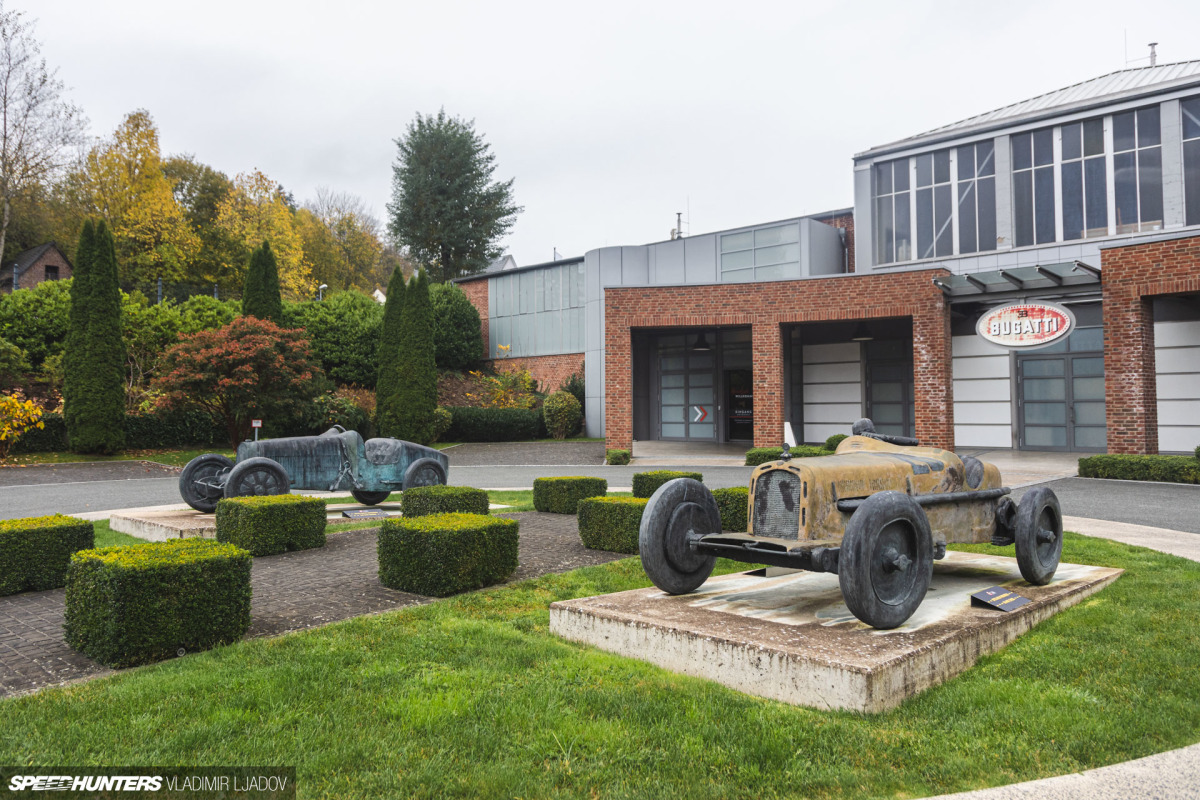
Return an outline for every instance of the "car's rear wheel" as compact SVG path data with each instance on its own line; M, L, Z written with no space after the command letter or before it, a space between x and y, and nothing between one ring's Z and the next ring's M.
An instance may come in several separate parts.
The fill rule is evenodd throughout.
M1054 492L1047 487L1039 486L1027 491L1018 505L1015 520L1015 533L1016 555L1021 574L1031 584L1044 585L1049 583L1056 571L1060 560L1063 541L1062 517L1059 503Z
M878 629L896 628L912 616L923 600L932 579L933 549L931 530L923 509L908 495L896 490L871 494L853 514L846 526L839 555L839 582L847 607L860 620Z
M210 453L199 456L189 461L181 473L179 482L180 494L187 504L201 513L212 513L223 494L220 482L221 474L230 470L234 463L224 455Z
M376 491L352 490L351 494L359 503L369 506L375 506L385 501L390 494L390 491Z
M439 462L431 458L423 458L412 463L405 472L404 485L405 489L422 486L446 485L446 471Z
M281 495L290 492L290 479L281 465L271 459L263 457L256 457L237 463L230 472L225 485L224 494L226 498L249 496Z
M669 594L683 594L693 591L706 581L715 566L715 556L698 554L689 547L689 538L695 534L704 535L721 532L721 518L715 499L707 487L694 479L680 478L665 483L649 498L641 520L639 534L639 552L644 570L656 587Z

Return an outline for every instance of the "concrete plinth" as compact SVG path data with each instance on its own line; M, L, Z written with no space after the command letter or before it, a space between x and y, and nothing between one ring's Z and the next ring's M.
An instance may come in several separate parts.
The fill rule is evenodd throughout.
M216 538L215 514L203 514L188 507L167 509L139 509L111 513L109 520L110 529L150 541L165 541L170 539L195 537ZM367 507L358 504L331 504L327 506L327 524L334 525L360 521L342 516L342 511L349 509L362 509ZM387 503L377 506L391 517L401 515L399 503Z
M952 552L935 566L931 588L919 610L902 627L889 631L874 630L853 617L843 602L836 574L802 573L766 577L763 570L715 577L691 594L672 597L654 588L553 603L550 607L550 630L557 635L682 673L713 680L743 692L798 705L873 713L893 708L907 699L964 671L985 655L1002 648L1041 621L1097 592L1120 576L1120 569L1061 564L1052 583L1042 588L1025 583L1013 558ZM997 584L1011 589L1032 601L1011 613L971 606L969 595Z

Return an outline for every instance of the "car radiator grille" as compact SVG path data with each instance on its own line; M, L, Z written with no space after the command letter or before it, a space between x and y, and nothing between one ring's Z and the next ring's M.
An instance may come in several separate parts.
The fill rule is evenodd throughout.
M802 510L801 491L802 481L800 477L786 470L773 470L760 475L755 484L753 527L752 533L756 536L795 540L799 538Z

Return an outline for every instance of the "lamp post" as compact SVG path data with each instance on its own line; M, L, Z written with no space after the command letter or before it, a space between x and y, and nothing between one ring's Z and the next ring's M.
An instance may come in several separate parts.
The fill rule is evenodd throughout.
M327 284L321 283L318 288L319 295L318 297L318 301L323 301L323 290L329 287Z

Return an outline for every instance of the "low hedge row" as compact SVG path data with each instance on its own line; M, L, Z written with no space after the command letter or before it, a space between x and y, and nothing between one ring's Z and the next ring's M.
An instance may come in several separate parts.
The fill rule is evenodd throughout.
M640 522L648 502L647 498L629 497L596 497L581 500L578 505L578 528L581 540L586 548L633 554L638 553Z
M690 478L699 482L703 480L701 473L693 472L659 470L633 474L632 493L635 498L649 498L662 485L672 480L680 478Z
M602 478L573 476L569 477L557 477L535 478L533 488L533 502L536 510L542 512L575 514L580 501L587 498L604 496L607 491L607 481Z
M72 556L67 573L64 628L67 644L106 666L121 668L165 659L186 651L202 650L239 640L250 626L252 555L239 547L204 539L190 538L130 547L121 546L82 551Z
M228 438L224 428L206 413L194 410L155 414L127 414L125 423L126 433L126 449L151 449L216 445L227 446ZM66 426L61 414L48 412L42 418L44 428L27 431L13 446L12 453L55 452L69 450Z
M611 465L629 465L631 458L631 451L623 449L610 449L606 451L606 464Z
M24 591L41 591L64 586L69 562L73 553L94 547L94 523L59 514L42 517L0 520L0 595L8 595Z
M769 462L778 460L782 454L783 447L758 447L746 451L745 466L756 466ZM832 451L819 446L798 445L790 448L791 455L797 458L831 455Z
M1187 456L1131 455L1102 454L1079 459L1079 475L1083 477L1200 484L1200 459Z
M545 438L547 434L543 417L540 411L530 409L508 408L448 407L452 420L449 428L441 441L474 442L516 441Z
M394 589L422 595L440 597L497 583L509 577L517 568L519 532L517 520L473 514L452 513L431 515L414 518L392 518L384 521L377 539L379 578L382 584Z
M254 557L278 554L288 551L323 547L326 543L326 505L323 499L288 494L284 495L241 497L219 500L216 511L216 538L218 542L228 543L244 549Z
M749 492L747 487L731 487L713 490L712 492L720 513L722 530L733 532L748 532L749 502Z
M489 502L487 493L482 490L469 487L447 486L433 486L415 487L405 490L401 497L401 506L403 517L410 518L446 513L464 513L485 515L489 513Z

